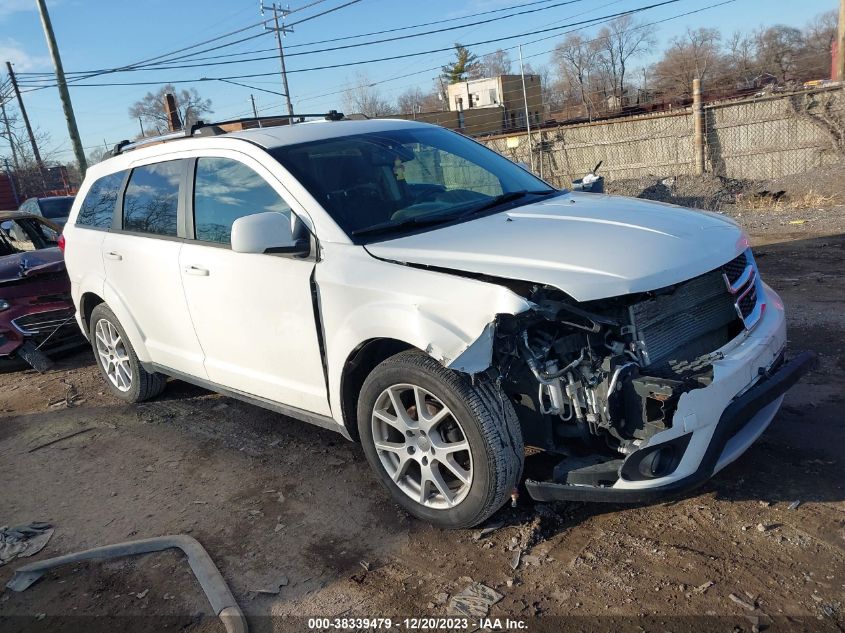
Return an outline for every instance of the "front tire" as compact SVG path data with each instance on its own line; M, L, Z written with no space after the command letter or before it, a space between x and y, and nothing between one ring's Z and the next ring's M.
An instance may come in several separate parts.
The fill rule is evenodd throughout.
M142 366L123 328L115 315L106 304L102 303L93 308L89 321L89 336L94 352L98 367L112 395L124 401L133 403L145 401L160 394L165 388L167 377L163 374L147 372Z
M522 471L524 448L518 420L510 402L500 389L487 380L471 382L466 376L447 369L424 353L414 350L393 356L376 367L364 382L358 404L358 428L364 451L370 464L395 501L416 517L441 527L465 528L480 524L505 504L518 483Z

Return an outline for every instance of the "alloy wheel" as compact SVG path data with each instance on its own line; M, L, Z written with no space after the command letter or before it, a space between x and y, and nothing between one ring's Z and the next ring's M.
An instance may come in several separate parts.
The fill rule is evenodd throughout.
M385 389L376 400L371 420L374 445L381 463L388 475L401 491L423 506L436 509L447 509L458 505L469 492L473 477L472 457L468 440L458 420L443 402L431 392L413 384L397 384Z
M96 350L101 364L110 382L121 392L129 391L132 385L132 370L128 352L120 334L115 326L106 319L100 319L95 325Z

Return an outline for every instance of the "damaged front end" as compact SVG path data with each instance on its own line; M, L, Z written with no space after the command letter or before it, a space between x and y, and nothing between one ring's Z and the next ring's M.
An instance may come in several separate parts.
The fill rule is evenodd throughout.
M789 371L789 381L782 374L776 389L768 387L756 410L744 410L743 420L730 422L733 432L718 441L715 430L730 409L729 402L759 375L757 390L782 364L785 339L782 306L776 303L755 354L741 360L754 372L731 370L729 380L716 375L726 350L752 332L767 314L766 288L759 279L750 249L727 264L687 281L653 291L579 303L552 286L526 284L513 289L530 301L533 309L516 315L500 315L495 330L494 365L503 389L510 395L521 421L526 445L562 458L544 482L528 481L528 490L535 498L643 501L657 488L661 494L679 487L678 478L690 485L706 480L715 470L728 442L762 408L778 398L806 370L810 357ZM712 390L714 409L677 415L682 398L696 391L709 389L716 379L723 382ZM700 418L699 428L706 427L698 440L678 419ZM706 464L702 444L713 445L709 460ZM678 468L685 456L687 461L682 473Z

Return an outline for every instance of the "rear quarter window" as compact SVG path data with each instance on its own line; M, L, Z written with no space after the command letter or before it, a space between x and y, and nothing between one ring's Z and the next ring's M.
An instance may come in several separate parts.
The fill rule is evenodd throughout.
M85 197L79 211L76 221L76 226L109 229L112 224L113 213L125 175L125 170L99 178L93 183Z

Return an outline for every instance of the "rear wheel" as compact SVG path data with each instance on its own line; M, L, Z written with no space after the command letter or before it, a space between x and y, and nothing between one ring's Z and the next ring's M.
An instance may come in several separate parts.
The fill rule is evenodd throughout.
M119 398L128 402L140 402L154 397L164 390L167 378L164 374L147 372L141 365L123 328L114 314L106 304L99 304L92 312L89 320L90 326L90 338L99 369L104 378L111 393Z
M480 381L473 385L465 376L447 369L433 359L418 351L409 351L389 358L374 369L363 385L358 406L359 432L367 459L395 500L413 515L442 527L460 528L473 526L485 520L506 502L520 479L523 459L523 445L518 421L509 400L492 383Z

